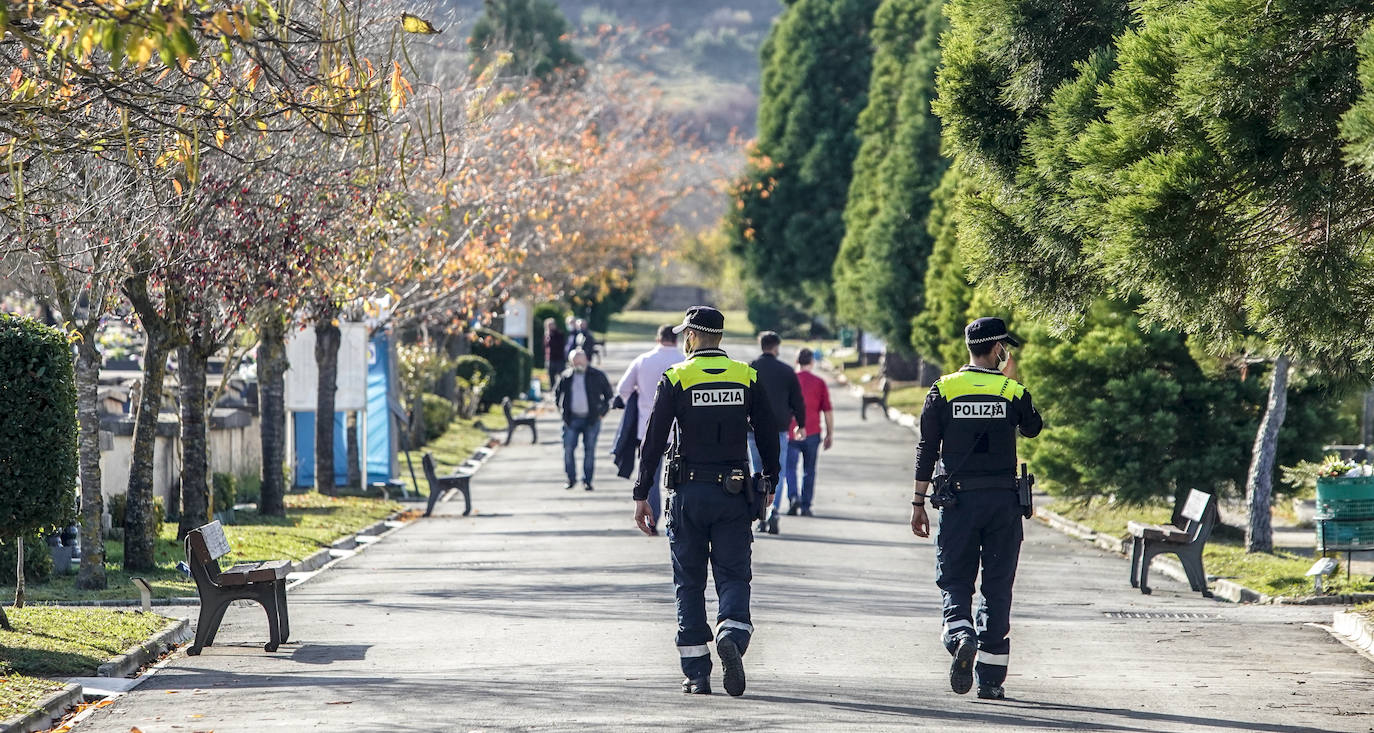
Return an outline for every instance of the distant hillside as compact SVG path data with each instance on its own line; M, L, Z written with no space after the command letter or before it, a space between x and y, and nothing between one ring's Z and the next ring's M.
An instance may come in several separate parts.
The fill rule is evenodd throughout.
M669 104L687 127L708 141L724 141L733 127L744 137L753 137L760 73L757 54L770 25L783 8L779 0L555 0L571 23L587 38L594 37L603 25L626 29L620 38L626 47L617 62L632 70L652 73L668 99ZM482 0L448 0L441 7L456 20L457 36L466 37L467 30L482 10ZM452 48L452 37L444 44Z

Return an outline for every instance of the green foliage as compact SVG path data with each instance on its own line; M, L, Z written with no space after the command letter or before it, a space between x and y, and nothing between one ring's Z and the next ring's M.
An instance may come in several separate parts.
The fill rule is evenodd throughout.
M1194 360L1182 335L1158 326L1145 326L1129 306L1103 301L1092 308L1083 326L1071 337L1055 337L1042 325L1030 325L1018 368L1047 422L1043 434L1022 444L1049 492L1072 497L1110 496L1123 503L1138 504L1157 499L1172 500L1179 492L1193 488L1213 493L1236 494L1249 468L1250 450L1267 395L1268 376L1264 368L1251 368L1244 377L1236 370L1209 376ZM1323 445L1350 431L1350 417L1340 415L1340 393L1313 379L1290 390L1288 417L1279 436L1279 463L1287 465L1321 456Z
M839 318L879 334L886 342L903 351L912 343L911 318L922 310L924 283L933 234L926 222L932 208L931 196L948 165L940 153L940 127L930 108L940 56L938 39L945 28L942 0L885 0L876 12L872 37L875 48L867 107L857 120L861 144L854 167L844 218L845 235L834 264L836 308Z
M574 49L569 37L572 29L557 5L549 0L486 0L483 13L475 23L469 41L473 67L479 72L498 60L501 55L509 52L509 59L504 61L503 73L547 79L557 72L583 66L584 61Z
M427 443L436 439L444 434L455 416L455 407L451 401L439 395L425 392L422 396L422 403L425 431L425 442Z
M488 385L495 374L495 369L491 362L480 356L470 354L456 358L453 365L457 377L467 382L468 387L480 392Z
M212 512L225 512L232 509L238 500L238 480L236 476L227 473L217 472L212 475Z
M943 67L938 77L936 109L942 120L946 149L973 178L981 194L963 205L961 233L963 261L977 283L987 281L1019 307L1067 324L1110 289L1086 260L1088 234L1065 205L1075 165L1064 146L1096 113L1094 86L1112 67L1112 39L1129 25L1131 4L1123 0L1092 0L1082 3L1046 3L1035 0L951 0L946 7L951 26L943 45Z
M1047 423L1041 436L1022 445L1047 490L1062 496L1114 496L1117 501L1136 504L1159 498L1171 498L1179 491L1194 488L1209 492L1225 492L1243 483L1248 466L1249 448L1258 415L1239 380L1222 381L1207 378L1193 360L1181 335L1158 328L1141 328L1138 317L1126 306L1103 301L1093 308L1084 325L1073 338L1055 338L1043 327L1031 329L1018 367Z
M939 362L946 371L954 370L967 359L967 352L963 340L963 330L970 320L969 314L974 288L969 282L959 254L958 213L960 201L970 195L970 179L956 168L948 168L939 187L932 195L932 208L928 222L933 248L926 267L923 308L911 321L911 344L917 353Z
M763 74L756 148L746 171L735 190L735 204L725 219L733 251L744 258L747 273L758 290L749 297L751 313L763 302L780 309L808 310L817 304L829 306L832 264L844 233L843 212L859 142L854 123L866 105L872 53L868 35L878 0L795 0L789 3L765 40L761 53Z
M73 354L65 335L32 319L0 313L0 513L0 538L34 534L54 529L73 520L77 474L77 425Z
M433 391L440 380L453 370L453 363L446 354L425 343L405 344L396 347L400 367L398 374L403 396L408 405L420 394Z
M25 577L27 583L43 583L49 580L54 569L51 551L45 541L35 536L25 537ZM14 538L0 540L0 585L11 585L15 583L17 561Z
M1374 18L1374 5L1281 0L1266 2L1218 1L1142 6L1140 27L1119 38L1118 66L1097 90L1106 117L1092 121L1068 152L1085 164L1075 186L1082 191L1084 222L1101 233L1100 270L1112 281L1143 296L1144 312L1174 327L1218 341L1255 332L1275 350L1337 364L1355 359L1374 366L1374 350L1365 338L1349 338L1372 325L1367 286L1374 274L1368 203L1374 196L1374 180L1344 159L1341 121L1360 117L1352 109L1361 95L1357 45Z
M127 494L119 494L106 498L106 504L107 510L111 517L111 526L121 530L125 525L125 519L127 504ZM159 531L166 519L165 505L161 497L155 497L153 507L154 530Z
M237 491L236 500L241 503L258 503L261 498L261 473L246 473L237 475L236 480Z
M472 354L485 358L494 368L494 377L482 396L482 403L488 405L497 403L506 397L517 399L528 390L533 367L532 354L529 350L501 334L484 328L478 330L472 345Z

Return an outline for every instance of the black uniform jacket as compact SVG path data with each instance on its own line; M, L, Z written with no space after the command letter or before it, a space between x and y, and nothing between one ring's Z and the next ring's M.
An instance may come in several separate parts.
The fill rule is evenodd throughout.
M750 364L758 373L758 380L765 387L774 422L778 432L787 430L791 420L795 419L799 427L805 428L806 411L798 377L794 369L771 353L765 353Z
M680 452L686 466L718 467L725 469L748 466L747 432L751 429L763 436L783 429L775 425L766 394L755 369L744 363L730 359L720 349L703 349L694 352L688 360L669 368L659 382L640 455L639 470L634 490L635 500L645 499L668 443L674 422L678 425ZM765 472L775 487L780 469L777 441L757 440Z
M1002 487L1015 488L1016 460L1016 432L1028 438L1037 436L1043 427L1043 420L1032 404L1030 393L1020 384L997 371L966 365L959 371L941 378L928 393L920 420L920 436L916 450L915 480L929 481L935 472L937 459L942 465L942 472L967 489Z

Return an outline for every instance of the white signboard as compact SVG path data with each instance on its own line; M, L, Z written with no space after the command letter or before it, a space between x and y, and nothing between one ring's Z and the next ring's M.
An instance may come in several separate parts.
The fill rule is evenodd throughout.
M336 411L365 410L367 401L367 377L369 353L368 326L363 323L340 322L341 340L338 358L335 403ZM286 409L290 411L315 411L317 403L318 372L315 359L315 332L311 326L288 337L286 352L290 365L285 376L285 395Z
M527 301L513 299L507 301L504 314L504 334L513 339L523 339L530 337L530 328L532 316L532 309Z

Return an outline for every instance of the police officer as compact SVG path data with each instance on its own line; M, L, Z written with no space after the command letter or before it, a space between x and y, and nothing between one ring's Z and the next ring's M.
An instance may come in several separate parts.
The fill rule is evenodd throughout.
M683 693L709 695L712 664L708 643L713 637L706 615L705 594L709 561L720 601L714 638L723 668L724 687L730 696L740 696L746 687L742 659L753 631L749 607L751 573L751 520L761 503L773 497L756 497L753 482L747 475L748 457L746 437L751 427L758 435L775 435L777 430L754 368L729 358L719 346L724 330L724 316L714 308L699 305L688 310L684 322L673 330L686 333L684 347L689 359L670 367L659 381L641 452L634 492L636 525L646 534L654 534L654 516L646 499L675 420L678 428L672 455L666 463L664 481L669 490L666 527L672 557L678 627L676 642L684 675ZM778 441L760 441L763 470L769 486L776 486L779 469Z
M1000 318L979 318L964 329L971 363L937 381L924 403L915 463L915 492L910 526L918 537L930 535L925 505L929 496L943 505L936 543L937 585L942 590L944 623L942 641L953 657L950 672L951 689L960 695L969 692L976 676L980 699L1002 699L1009 658L1009 619L1014 579L1023 532L1021 523L1030 492L1018 492L1016 434L1035 438L1044 425L1024 387L1001 373L1010 358L1009 348L1019 346ZM980 560L982 566L981 603L975 620L971 606ZM952 504L938 500L952 496Z

